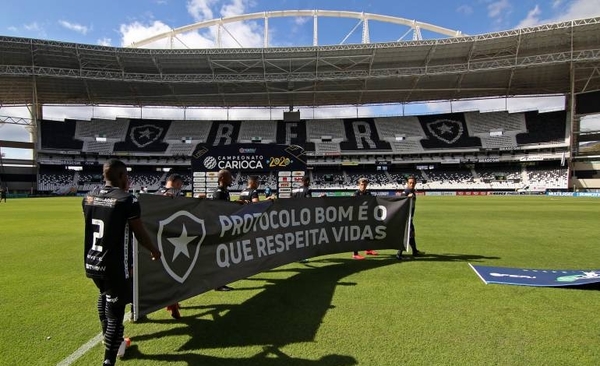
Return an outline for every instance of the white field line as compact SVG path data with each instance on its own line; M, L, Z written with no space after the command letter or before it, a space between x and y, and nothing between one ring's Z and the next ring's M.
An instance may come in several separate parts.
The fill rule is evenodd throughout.
M78 359L103 340L103 335L100 333L83 345L73 353L67 357L57 364L57 366L69 366ZM127 312L124 317L125 319L129 319L131 313Z

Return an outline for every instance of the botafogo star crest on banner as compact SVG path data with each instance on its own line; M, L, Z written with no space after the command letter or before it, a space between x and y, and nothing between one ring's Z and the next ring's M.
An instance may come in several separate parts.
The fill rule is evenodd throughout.
M161 257L161 261L166 271L172 278L181 283L185 282L192 271L198 258L201 245L206 235L205 222L187 211L178 211L164 220L159 221L159 226L157 234L157 241L159 249L163 255Z

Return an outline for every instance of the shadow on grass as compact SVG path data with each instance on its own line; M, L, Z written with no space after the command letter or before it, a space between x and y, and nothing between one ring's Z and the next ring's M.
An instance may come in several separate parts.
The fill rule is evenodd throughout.
M156 361L179 362L185 362L189 365L218 366L237 366L241 365L250 366L346 366L358 365L356 359L350 356L338 355L327 355L315 360L290 357L282 352L276 347L265 347L263 351L249 358L225 358L192 353L157 355L142 354L135 344L127 350L125 359L152 360Z
M427 253L418 257L414 258L410 255L404 255L405 260L429 261L448 262L478 262L490 260L495 260L500 259L500 257L492 256L475 255L467 254L445 253L438 254L434 253Z
M311 360L289 357L280 351L281 347L294 343L312 342L328 309L333 308L331 303L336 286L353 286L357 284L349 282L340 282L343 278L362 271L389 265L402 265L394 258L373 258L363 261L335 259L315 259L302 268L273 270L280 272L291 272L296 274L284 279L263 279L267 284L262 292L242 303L234 305L186 306L183 317L176 323L186 325L150 334L137 336L135 340L153 339L171 336L186 336L190 339L179 348L181 352L232 347L257 346L265 346L264 351L249 358L222 358L192 353L182 353L163 355L153 355L143 354L135 349L128 350L128 358L179 361L183 361L191 365L271 365L275 366L312 365L353 365L357 363L352 356L330 354L317 360ZM320 266L312 266L317 263L328 265ZM173 324L169 319L164 323ZM195 308L196 313L190 316Z
M589 284L577 285L563 286L558 288L560 288L574 290L585 290L590 291L588 290L596 291L600 290L600 283L587 283Z

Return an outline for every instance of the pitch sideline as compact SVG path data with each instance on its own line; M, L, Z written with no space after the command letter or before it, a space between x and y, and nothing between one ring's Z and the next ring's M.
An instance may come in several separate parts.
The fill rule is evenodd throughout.
M83 345L73 353L67 357L57 364L57 366L69 366L78 359L86 353L92 348L102 341L103 337L102 333L100 333ZM131 313L129 312L125 314L124 319L129 319Z

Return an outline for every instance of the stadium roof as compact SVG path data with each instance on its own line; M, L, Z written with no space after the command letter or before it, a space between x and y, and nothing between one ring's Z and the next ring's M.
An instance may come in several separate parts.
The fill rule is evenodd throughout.
M177 50L120 48L0 36L0 104L80 104L97 105L259 107L375 104L488 97L567 93L600 90L600 17L480 35L433 40L313 47L215 49L191 49Z

